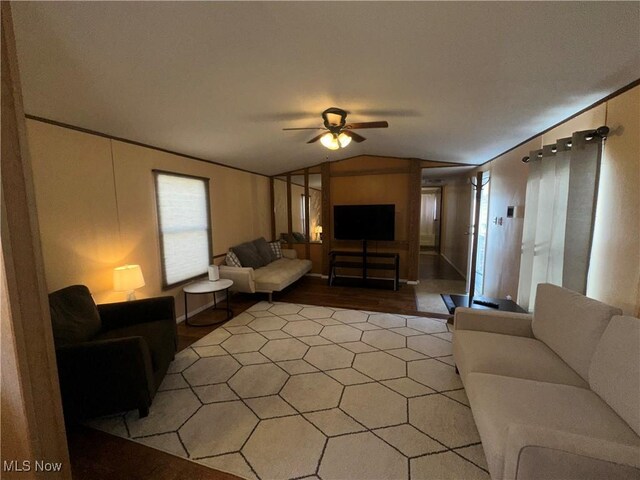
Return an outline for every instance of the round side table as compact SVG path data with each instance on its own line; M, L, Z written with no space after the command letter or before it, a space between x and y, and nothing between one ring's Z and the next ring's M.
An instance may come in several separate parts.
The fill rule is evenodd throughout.
M221 310L217 304L216 293L221 292L226 292L226 309L227 315L226 320L232 319L233 315L230 304L230 295L229 288L233 285L233 281L228 279L220 279L216 281L212 281L206 280L194 282L185 286L183 289L184 294L185 312L185 324L191 326L209 326L221 322L213 322L205 324L201 324L189 323L188 314L187 299L190 294L195 295L208 294L212 293L214 298L214 305L213 310Z

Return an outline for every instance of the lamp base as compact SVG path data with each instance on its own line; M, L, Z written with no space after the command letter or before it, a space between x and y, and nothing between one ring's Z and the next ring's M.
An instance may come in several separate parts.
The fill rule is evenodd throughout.
M131 301L136 300L135 293L135 291L133 290L127 292L127 301Z

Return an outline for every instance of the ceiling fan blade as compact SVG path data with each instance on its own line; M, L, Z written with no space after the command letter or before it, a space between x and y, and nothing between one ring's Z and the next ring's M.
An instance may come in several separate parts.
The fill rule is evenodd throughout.
M325 133L323 133L314 137L306 143L309 144L317 142Z
M282 130L288 131L297 130L324 130L324 128L322 127L310 127L306 128L283 128Z
M345 125L344 129L354 129L377 128L388 128L388 121L377 121L376 122L372 122L350 123Z
M360 143L366 140L366 138L352 131L348 130L343 130L342 134L343 133L348 136L352 138L351 139L357 143Z

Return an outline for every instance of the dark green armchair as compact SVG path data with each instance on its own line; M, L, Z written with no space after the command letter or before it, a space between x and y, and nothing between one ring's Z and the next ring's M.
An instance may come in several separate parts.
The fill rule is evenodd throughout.
M89 418L138 408L140 417L148 415L151 402L175 355L177 343L174 297L162 297L100 305L95 304L87 287L82 285L75 285L50 293L49 298L64 413L68 422L76 422Z

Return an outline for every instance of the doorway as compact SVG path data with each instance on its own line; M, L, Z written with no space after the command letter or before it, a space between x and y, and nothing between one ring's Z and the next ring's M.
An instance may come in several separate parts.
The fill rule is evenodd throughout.
M440 219L441 215L441 205L442 191L441 187L423 187L421 191L420 231L420 253L431 253L440 254L440 249L441 223Z

